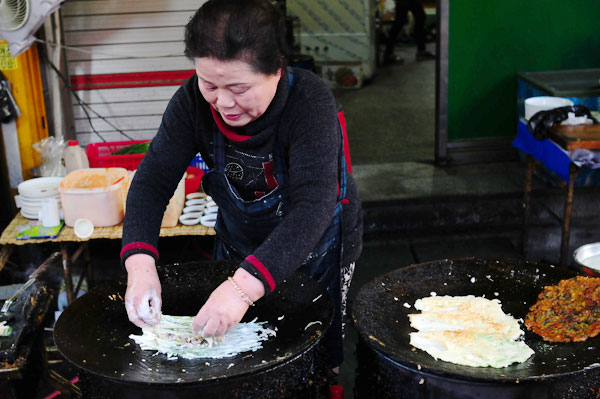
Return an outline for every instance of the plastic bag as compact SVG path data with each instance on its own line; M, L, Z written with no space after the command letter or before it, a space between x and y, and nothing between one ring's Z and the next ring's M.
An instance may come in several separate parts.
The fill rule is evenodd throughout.
M574 113L576 117L585 116L593 121L594 124L600 123L592 115L590 111L586 106L580 105L576 105L572 106L561 107L545 111L538 112L530 118L527 124L528 129L537 140L543 140L548 137L549 129L554 125L559 124L568 118L570 113Z
M596 151L592 151L585 149L575 149L571 154L571 160L578 166L584 166L588 168L595 169L600 169L600 154Z
M66 170L62 163L62 153L67 144L61 139L57 139L52 136L50 136L32 145L33 148L41 154L41 164L37 169L37 173L40 177L53 176L61 177L66 175Z

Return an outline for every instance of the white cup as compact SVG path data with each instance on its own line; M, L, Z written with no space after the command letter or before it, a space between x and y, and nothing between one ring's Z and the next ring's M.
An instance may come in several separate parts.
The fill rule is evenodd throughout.
M44 227L52 227L60 225L60 219L58 201L56 198L48 198L43 200L41 204L41 209L38 214L38 218Z

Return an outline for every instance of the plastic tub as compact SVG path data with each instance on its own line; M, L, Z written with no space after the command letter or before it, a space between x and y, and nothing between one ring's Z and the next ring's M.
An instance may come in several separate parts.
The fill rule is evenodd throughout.
M120 223L124 216L124 208L123 203L125 182L128 178L128 171L123 168L93 168L74 171L67 175L60 184L59 188L64 214L65 225L72 227L77 219L89 219L97 227L112 226Z
M186 171L187 175L185 181L185 195L196 192L198 191L201 185L201 180L204 174L204 170L193 166L189 166Z

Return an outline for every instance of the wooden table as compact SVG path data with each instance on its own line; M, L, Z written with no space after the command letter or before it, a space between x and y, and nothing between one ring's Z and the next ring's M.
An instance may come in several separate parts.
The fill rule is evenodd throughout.
M556 126L550 129L550 139L559 144L563 148L570 151L578 149L582 149L595 150L600 149L600 124L586 125L562 125Z
M122 239L122 224L108 227L95 227L91 237L83 239L76 236L72 227L64 226L57 238L47 239L17 239L16 237L19 232L18 226L32 221L24 217L19 213L10 223L2 233L0 237L0 245L4 245L0 253L0 272L7 262L15 246L30 244L58 243L62 254L64 277L68 302L71 303L75 298L83 277L79 279L78 287L74 289L71 271L71 265L83 254L87 268L87 276L91 278L91 258L89 248L87 244L90 240L99 239ZM215 229L198 224L190 226L178 224L174 227L163 227L160 231L160 237L191 236L206 236L215 235ZM75 250L69 255L68 243L79 244Z

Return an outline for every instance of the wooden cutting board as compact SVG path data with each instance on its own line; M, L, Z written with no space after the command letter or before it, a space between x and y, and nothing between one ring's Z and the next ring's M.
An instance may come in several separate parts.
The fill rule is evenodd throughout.
M550 129L550 139L556 142L567 150L583 149L594 150L600 150L600 124L594 124L592 125L556 125Z

